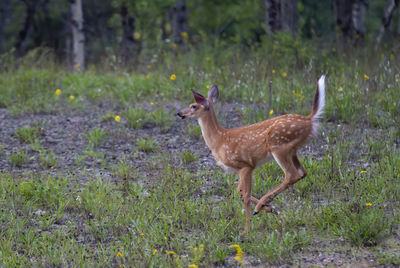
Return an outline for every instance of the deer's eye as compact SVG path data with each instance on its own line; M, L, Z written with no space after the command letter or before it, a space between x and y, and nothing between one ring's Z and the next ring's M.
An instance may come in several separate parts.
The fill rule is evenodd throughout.
M194 110L198 107L195 105L191 105L191 109Z

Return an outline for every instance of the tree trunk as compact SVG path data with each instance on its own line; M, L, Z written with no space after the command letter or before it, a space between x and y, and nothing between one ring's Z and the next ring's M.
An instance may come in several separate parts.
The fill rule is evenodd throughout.
M336 26L338 27L338 31L337 36L339 42L343 47L343 48L347 46L353 35L352 32L352 1L348 0L334 0L333 5L334 14Z
M82 4L81 0L70 0L70 10L71 14L72 40L72 54L74 67L74 71L83 71L85 64L85 59L84 46L85 38L83 26L83 19Z
M122 52L122 59L125 65L129 64L133 56L137 51L134 50L137 49L137 43L134 37L135 27L135 21L133 17L129 16L128 12L128 8L125 2L121 6L120 14L122 19L122 25L123 33L121 42Z
M187 13L186 4L185 0L179 0L176 6L172 8L171 16L172 18L172 32L174 40L174 42L177 46L179 48L184 48L184 42L182 34L183 32L187 32L186 28L187 28L186 24L187 20Z
M293 37L295 37L297 32L298 26L298 20L299 18L298 13L297 0L265 0L265 23L266 31L269 37L274 33L278 31L286 30L291 32Z
M355 1L352 6L352 20L353 26L357 36L356 37L356 41L362 39L363 39L364 36L366 32L365 20L367 8L368 5L367 0L355 0Z
M269 37L271 37L274 32L282 30L281 19L281 10L280 1L278 0L265 0L265 23L266 31Z
M26 6L26 13L24 23L22 27L17 36L15 44L15 55L18 57L22 56L25 52L26 48L26 41L28 37L34 21L34 17L36 12L37 2L38 1L24 1L24 2Z
M397 32L397 36L400 37L400 4L398 7L398 19Z
M285 1L281 1L281 10L282 26L283 30L287 30L291 32L293 37L294 38L295 38L297 33L298 27L298 22L299 16L298 11L297 0L283 0Z
M9 13L10 5L11 0L3 0L3 1L0 7L0 56L3 52L3 48L4 32L4 26L8 20L8 19L10 12Z
M389 0L387 4L387 6L384 12L384 15L382 19L382 23L377 39L376 48L378 48L384 36L386 30L389 26L391 22L392 16L395 9L399 4L399 0Z

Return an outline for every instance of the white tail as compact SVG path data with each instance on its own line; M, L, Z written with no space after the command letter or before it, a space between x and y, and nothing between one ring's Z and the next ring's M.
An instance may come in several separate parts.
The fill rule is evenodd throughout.
M315 119L319 119L321 118L324 111L325 103L325 75L322 75L318 81L317 91L318 93L318 101L317 110L314 116L312 117Z
M325 103L325 75L322 75L318 81L317 90L316 90L312 114L313 128L312 134L315 136L317 135L319 125L319 121L322 117L323 111L324 113Z
M207 98L192 90L196 102L181 110L178 114L182 119L186 117L197 118L200 124L204 139L217 162L225 171L237 173L240 178L238 185L238 191L244 203L246 214L246 223L244 232L250 231L250 203L256 204L253 214L257 214L261 209L267 212L273 212L269 204L277 195L307 175L306 170L301 164L297 156L297 150L316 134L325 103L325 77L323 74L318 82L314 100L312 113L307 116L295 114L286 114L247 126L231 129L221 127L215 115L214 104L218 99L219 93L218 87L215 85L209 90ZM258 166L267 162L274 158L285 173L285 180L259 199L251 196L252 180L252 172Z

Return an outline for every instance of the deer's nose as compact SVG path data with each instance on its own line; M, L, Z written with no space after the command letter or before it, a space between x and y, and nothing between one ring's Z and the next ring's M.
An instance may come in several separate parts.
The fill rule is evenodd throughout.
M184 119L185 118L184 114L183 116L181 112L179 112L175 115L179 115L178 116L182 118L180 119Z

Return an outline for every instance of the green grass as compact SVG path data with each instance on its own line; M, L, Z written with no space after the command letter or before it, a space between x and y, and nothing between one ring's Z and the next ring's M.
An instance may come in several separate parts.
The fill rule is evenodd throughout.
M98 147L100 146L106 141L107 135L106 131L103 130L99 128L95 128L86 133L86 139L89 143L91 146Z
M187 135L193 139L196 140L200 140L202 136L201 129L199 125L197 124L189 124L187 128Z
M277 198L276 205L281 207L281 214L277 216L263 214L252 220L252 233L244 240L238 235L244 223L241 202L237 196L233 177L222 175L226 179L214 185L214 190L199 194L199 189L207 183L200 174L193 174L182 167L166 167L155 185L144 186L135 180L129 180L132 169L123 159L113 171L123 179L118 183L110 183L94 177L85 184L77 184L64 176L34 175L16 177L6 173L1 173L0 201L7 212L2 214L2 262L6 265L28 265L34 260L56 265L91 264L113 265L119 263L130 266L166 265L172 267L179 265L183 267L193 263L204 266L222 263L235 254L229 246L238 243L247 256L253 256L263 262L280 263L290 260L294 253L306 248L318 236L339 236L352 245L375 248L394 232L394 224L399 224L399 217L395 215L400 187L385 180L399 170L386 170L387 161L400 162L399 156L376 164L368 172L380 172L378 178L371 182L361 179L354 180L354 174L343 169L342 187L351 182L355 184L348 196L362 199L357 203L334 203L321 206L313 204L313 199L318 197L320 191L330 192L337 199L347 200L340 189L332 186L328 189L313 188L313 193L299 199L304 194L304 184L313 183L316 178L325 176L330 161L306 162L311 178L301 181L295 188L296 193L286 193ZM269 177L282 176L277 164L267 164L255 177L265 174ZM276 180L265 179L261 182L256 178L255 191L264 191L272 184L276 184ZM378 253L380 262L397 264L396 253ZM218 186L224 199L216 205L209 201ZM374 184L371 190L359 197L359 190L369 186L365 184ZM365 206L366 200L372 200L372 206ZM207 173L214 177L221 177L217 174ZM116 256L119 251L123 256ZM201 244L204 248L198 251Z
M15 137L19 139L21 142L26 143L32 143L39 137L40 133L40 132L44 129L38 126L40 125L35 125L37 126L24 126L20 128L18 128L15 134Z
M120 160L118 164L114 165L113 170L114 175L120 179L123 180L127 180L134 179L136 175L137 177L137 172L134 167L133 167L128 163L126 158L124 158Z
M198 160L198 156L194 153L190 151L184 150L183 150L180 156L180 158L183 164L190 164L188 163L194 162Z
M147 118L147 114L145 110L141 108L134 108L130 107L123 114L127 121L129 126L134 129L142 128L146 122Z
M22 165L28 163L29 161L27 153L24 151L18 151L16 152L12 152L8 160L11 166L18 167L22 167Z
M44 150L42 150L39 155L39 161L42 167L45 168L53 168L58 164L59 160L55 154L53 150L48 151Z
M191 98L190 87L205 94L207 85L219 84L222 102L230 101L257 104L260 108L246 113L258 113L263 118L268 117L270 109L274 109L274 115L295 111L304 114L309 114L317 80L321 74L327 73L327 96L326 119L354 124L365 123L373 127L386 127L399 123L400 78L398 72L398 61L383 59L377 51L366 57L362 57L358 51L348 55L335 55L331 49L327 48L318 53L313 45L306 42L293 47L291 40L277 39L273 43L257 49L249 50L233 47L229 49L216 47L211 54L208 46L175 56L171 54L162 54L162 60L152 63L153 69L142 72L147 63L138 64L136 72L128 73L123 70L100 72L94 67L90 68L84 73L71 73L56 67L51 63L43 62L20 68L9 66L0 75L0 107L6 107L14 114L59 111L66 107L77 108L84 106L84 100L97 104L112 102L126 108L124 115L132 128L140 128L149 120L162 127L168 124L169 119L163 112L164 107L168 101L179 99L188 102ZM138 102L157 103L149 108L142 107ZM174 81L170 80L170 73L177 74ZM204 60L207 55L213 59L209 62ZM59 96L55 94L56 89L62 89ZM72 95L76 96L73 102L68 98ZM300 47L303 55L298 55ZM152 115L146 116L149 111Z
M2 139L0 147L0 160L8 163L11 168L0 172L0 237L0 266L80 266L183 267L193 264L204 267L241 265L234 259L236 252L230 245L238 244L244 252L244 260L252 265L266 266L301 262L302 255L317 251L325 254L344 252L343 259L360 254L374 259L374 265L398 265L400 244L398 231L400 190L399 117L400 84L398 61L380 61L379 56L362 57L358 54L338 56L328 49L317 50L308 44L299 47L296 57L292 45L278 38L265 49L206 47L178 55L168 54L153 58L151 71L145 69L146 62L140 58L133 72L118 68L111 71L89 66L86 73L70 73L55 65L45 64L20 67L10 66L0 74L0 105L14 121L23 120L29 115L66 116L84 113L92 107L102 107L98 117L93 122L94 126L81 136L83 146L72 153L72 165L62 173L52 169L64 165L47 141L50 125L38 123L17 128L12 137L16 147L10 152ZM218 84L220 89L220 105L240 103L236 116L240 116L243 123L248 124L288 112L309 114L317 78L327 72L326 121L316 144L310 144L312 153L316 145L322 153L313 157L308 146L304 150L308 156L301 158L309 175L275 199L273 205L280 211L280 215L262 214L252 218L252 231L246 238L239 235L244 225L243 205L237 193L237 178L203 166L195 147L204 146L198 124L191 122L177 131L173 116L176 110L194 101L189 88L193 88L205 95L209 85ZM276 163L269 163L255 170L253 180L253 194L260 197L282 180L284 174ZM184 137L185 151L177 144L175 152L164 148ZM164 139L142 135L157 133ZM40 168L30 170L28 165L35 164ZM115 122L115 115L121 116L121 123ZM132 141L133 147L123 147L128 141ZM110 155L109 145L118 153ZM176 74L176 80L170 80L171 73ZM55 93L56 89L62 90L60 96ZM206 55L213 60L204 61ZM111 140L119 141L111 146Z
M152 152L156 150L157 149L157 145L155 141L151 138L149 137L145 139L143 138L139 138L141 139L137 140L137 145L139 149L140 150L144 152Z

